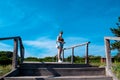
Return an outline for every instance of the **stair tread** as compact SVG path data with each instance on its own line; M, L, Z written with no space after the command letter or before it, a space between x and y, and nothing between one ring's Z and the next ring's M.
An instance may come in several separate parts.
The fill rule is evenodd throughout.
M24 63L20 65L20 66L16 71L12 73L8 76L3 79L8 80L112 80L112 77L108 76L105 75L105 67L102 67L92 66L88 64L78 64L64 63L50 62L46 63L45 61L45 63L39 62L24 62ZM16 72L16 75L13 74Z
M28 68L22 67L19 69L105 69L103 66L102 68L96 67L86 67L80 68L82 67L78 68L70 68L72 67L68 68L64 67L66 68L53 68L49 67L41 68Z
M97 76L22 76L10 77L5 77L8 78L101 78L110 77L108 76L101 75Z
M64 62L60 63L56 62L36 62L28 61L24 61L23 64L25 63L26 65L27 63L30 64L30 63L37 64L72 64L69 62Z

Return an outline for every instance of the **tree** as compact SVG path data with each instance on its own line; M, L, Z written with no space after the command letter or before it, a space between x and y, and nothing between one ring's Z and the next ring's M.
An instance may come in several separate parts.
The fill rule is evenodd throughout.
M0 65L7 65L12 63L12 58L13 52L9 51L0 51Z
M0 57L5 56L9 57L7 58L12 58L13 54L13 52L9 51L0 51Z
M120 37L120 17L118 17L118 22L116 23L117 27L118 28L110 28L111 32L115 35L113 36ZM111 43L111 50L113 50L117 49L118 51L118 52L117 56L120 57L120 41L115 40L115 42L113 43Z
M12 63L12 60L6 56L2 56L1 58L0 56L0 65L7 65Z
M24 61L38 61L40 60L36 57L28 57L24 59L26 60Z

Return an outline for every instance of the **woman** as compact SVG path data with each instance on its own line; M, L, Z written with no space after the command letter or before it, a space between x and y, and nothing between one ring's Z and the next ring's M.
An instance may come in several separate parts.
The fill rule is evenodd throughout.
M57 42L56 40L58 51L58 62L62 63L60 62L62 62L61 59L61 54L63 49L64 43L65 43L63 38L62 37L63 33L62 30L59 34L58 38L57 36Z

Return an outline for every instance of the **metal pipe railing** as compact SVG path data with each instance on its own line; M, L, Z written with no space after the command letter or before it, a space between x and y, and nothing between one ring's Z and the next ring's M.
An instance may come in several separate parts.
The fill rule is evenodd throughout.
M73 65L74 61L74 49L81 46L85 46L86 44L86 51L85 64L89 64L88 53L88 49L90 42L86 42L86 43L76 45L66 48L63 49L62 58L63 63L64 61L64 54L65 50L67 50L72 49L71 62Z

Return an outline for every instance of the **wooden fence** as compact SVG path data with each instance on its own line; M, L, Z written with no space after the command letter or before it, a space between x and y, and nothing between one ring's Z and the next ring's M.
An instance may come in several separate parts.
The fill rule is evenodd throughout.
M120 41L120 37L104 37L105 46L106 60L106 75L112 76L113 78L113 80L118 80L114 73L113 73L111 69L112 67L112 60L111 53L110 44L110 40L116 40Z
M12 69L13 69L17 68L18 64L18 60L19 62L18 57L18 48L20 48L20 55L19 60L20 58L20 64L22 64L24 59L24 46L23 46L21 37L17 36L18 37L12 37L0 38L0 40L13 40L14 42L13 56L12 61Z
M112 66L111 53L110 44L110 40L119 40L120 42L120 37L104 37L105 47L106 59L106 64L108 69L110 69Z

